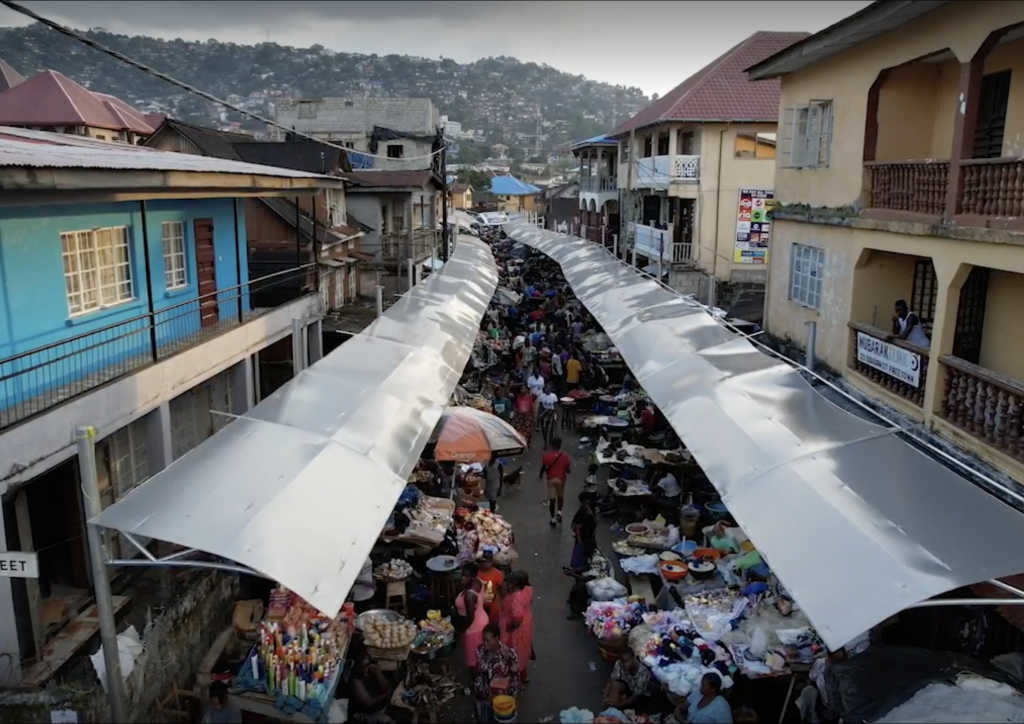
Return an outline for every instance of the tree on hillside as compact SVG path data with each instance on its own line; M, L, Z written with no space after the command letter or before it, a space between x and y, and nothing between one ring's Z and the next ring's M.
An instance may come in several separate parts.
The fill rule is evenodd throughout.
M474 169L463 169L458 172L457 177L458 182L467 184L471 186L476 190L483 190L485 191L490 189L490 174Z

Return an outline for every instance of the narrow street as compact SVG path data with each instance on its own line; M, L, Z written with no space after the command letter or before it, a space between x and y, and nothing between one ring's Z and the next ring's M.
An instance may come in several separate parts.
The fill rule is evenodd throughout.
M567 621L568 607L566 601L571 582L561 569L569 562L573 545L569 524L575 511L589 459L589 450L579 448L579 434L575 431L563 431L563 448L572 458L572 470L568 482L563 524L554 529L550 526L546 503L542 505L543 487L538 477L543 451L539 435L535 435L530 452L512 462L512 469L523 463L522 488L509 491L499 500L498 512L512 523L515 534L515 547L520 557L514 567L528 571L535 594L533 608L535 620L534 647L537 659L531 663L529 671L530 682L519 701L519 722L557 721L559 712L574 705L600 711L602 691L612 667L600 659L595 640L587 634L582 621ZM469 702L461 696L454 714L458 721L469 721L472 716ZM609 521L601 520L598 532L601 549L607 553L610 540Z

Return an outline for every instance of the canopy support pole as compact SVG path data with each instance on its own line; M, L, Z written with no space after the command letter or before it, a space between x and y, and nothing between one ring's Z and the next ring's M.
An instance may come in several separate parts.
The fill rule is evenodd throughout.
M981 598L962 598L932 599L924 601L907 608L939 607L942 606L976 606L980 605L985 606L1024 605L1024 598L1018 598L1009 599Z
M115 724L128 724L125 701L124 681L121 669L114 609L105 555L99 527L87 521L102 513L99 489L95 448L96 430L90 426L78 427L76 432L79 472L86 516L86 529L95 598L106 679L106 689L109 700L111 721Z

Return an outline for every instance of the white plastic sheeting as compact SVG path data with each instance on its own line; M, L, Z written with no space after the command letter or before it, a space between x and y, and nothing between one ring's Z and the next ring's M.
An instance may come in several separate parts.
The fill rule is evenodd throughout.
M458 382L471 353L481 321L497 285L497 274L491 251L479 241L462 239L444 268L408 292L378 320L149 481L91 521L100 526L183 545L248 566L290 588L324 613L334 616L346 598Z
M765 353L712 318L699 305L668 290L610 255L599 245L519 223L505 227L510 237L542 252L558 262L574 292L608 334L632 372L700 464L730 510L832 650L843 645L899 611L954 588L1024 572L1023 515L893 435L892 429L870 423L837 407L810 387L796 369Z

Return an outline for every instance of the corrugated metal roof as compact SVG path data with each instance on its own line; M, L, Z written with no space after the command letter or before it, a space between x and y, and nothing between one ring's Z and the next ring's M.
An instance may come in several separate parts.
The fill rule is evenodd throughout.
M433 178L433 172L429 170L361 170L345 174L345 178L351 182L354 190L364 187L380 188L385 187L391 188L422 187Z
M302 178L340 181L337 178L277 167L264 166L197 155L152 150L106 143L101 146L58 145L62 134L38 134L55 137L53 144L0 138L0 167L14 167L141 171L165 171L256 175L283 178ZM18 129L0 128L0 135L15 135Z
M869 422L841 408L810 386L798 370L761 350L744 337L724 327L694 301L675 293L612 256L603 246L517 222L504 228L510 237L547 255L559 264L572 290L609 336L637 380L695 458L737 522L812 623L828 647L835 650L904 609L954 589L986 580L1019 574L1024 566L1024 551L1019 544L1024 524L1022 513L904 441L899 428ZM799 519L799 533L780 521Z
M0 59L0 92L5 91L25 81L24 77L4 60Z
M369 555L469 360L480 324L497 284L496 266L487 244L462 238L444 268L408 292L368 328L307 369L163 471L103 511L93 524L194 548L249 566L288 587L327 615L336 616Z
M753 121L776 122L779 115L780 81L752 82L744 73L745 69L809 36L807 32L774 32L760 31L747 38L608 134L609 137L620 137L636 129L668 121L710 122L717 121Z
M571 148L574 149L592 145L609 145L616 146L618 145L618 141L609 138L606 134L603 134L586 140L574 143Z
M520 180L511 175L492 176L490 188L491 193L500 196L519 196L536 194L541 192L540 188Z

